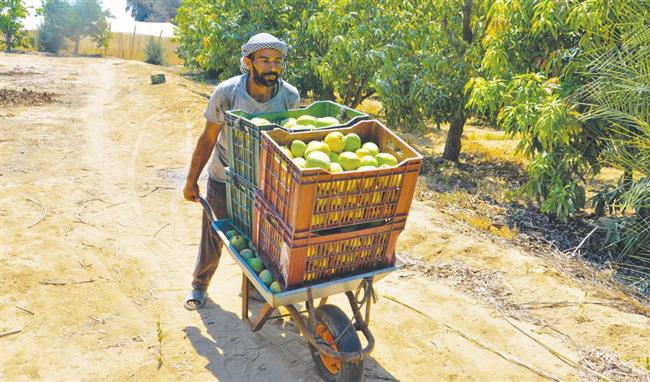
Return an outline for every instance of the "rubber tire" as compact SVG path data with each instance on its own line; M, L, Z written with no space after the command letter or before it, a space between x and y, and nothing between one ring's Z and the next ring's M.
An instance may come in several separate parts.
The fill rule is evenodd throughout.
M349 326L345 334L338 339L335 343L340 351L351 352L356 352L362 350L362 346L356 331L350 320L343 311L336 306L327 304L319 307L315 310L317 322L325 325L328 329L334 338L338 338L341 333ZM316 366L319 376L324 380L328 382L347 382L362 381L364 376L364 362L363 360L357 364L342 362L340 372L334 375L329 372L322 363L319 352L313 345L309 344L311 354ZM310 327L314 327L310 322Z

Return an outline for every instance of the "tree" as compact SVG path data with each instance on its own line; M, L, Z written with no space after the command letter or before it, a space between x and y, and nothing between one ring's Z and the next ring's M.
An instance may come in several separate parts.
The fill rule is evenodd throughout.
M481 74L470 82L470 106L496 114L499 125L512 135L522 137L519 147L530 159L529 178L522 191L538 200L542 211L565 220L585 206L585 186L605 165L624 170L617 186L604 186L591 200L598 215L611 214L605 227L607 247L615 253L615 263L647 279L650 267L650 129L650 7L647 0L619 2L568 0L564 1L540 0L529 2L509 2L490 0L484 44L486 50Z
M111 16L109 10L102 10L99 0L76 0L72 2L64 0L45 0L43 6L39 12L45 17L39 33L39 45L50 52L58 52L63 42L64 37L74 41L74 55L78 54L80 41L85 37L90 36L98 47L106 46L110 38L110 26L106 18Z
M74 54L77 55L81 39L87 36L91 36L98 47L103 46L108 40L107 36L109 29L107 18L111 16L109 10L103 10L98 0L76 0L72 5L66 22L65 31L65 36L74 42Z
M574 0L561 1L541 0L528 2L489 0L487 4L486 34L482 40L485 51L480 75L472 79L468 86L471 92L469 106L482 111L496 113L498 124L510 134L521 137L519 148L530 158L529 179L523 190L538 201L543 212L553 214L563 221L585 206L585 180L601 171L603 153L607 150L612 131L607 120L581 117L588 107L575 101L577 92L591 77L592 68L590 54L620 48L621 37L632 31L647 29L650 12L647 1L631 2L610 2ZM637 96L628 100L639 105ZM610 90L602 89L601 96Z
M387 120L392 125L414 130L424 129L426 122L432 121L437 124L449 122L450 126L443 155L446 160L457 161L460 153L463 127L469 115L465 106L467 99L464 89L467 81L478 72L482 55L480 43L483 7L470 0L430 0L426 1L406 1L394 2L396 8L392 9L392 33L382 54L383 65L379 68L376 83Z
M622 177L618 187L606 186L597 193L592 202L598 216L609 212L614 217L606 227L608 233L606 239L609 248L616 250L618 254L615 260L623 268L647 274L650 269L650 28L640 28L622 34L615 45L606 50L599 49L589 54L588 70L585 74L586 82L572 95L572 102L581 105L584 109L579 118L583 123L597 124L603 128L595 133L602 137L605 147L601 156L602 165L625 169L626 173Z
M303 39L304 35L297 35L295 31L303 31L305 25L300 22L309 17L309 8L313 4L308 1L293 0L287 1L271 0L254 2L239 0L224 2L206 2L202 0L185 0L180 8L174 21L178 27L178 39L180 43L177 53L184 60L186 65L214 73L221 80L239 73L241 47L253 34L267 32L287 41L291 46L288 60L287 78L301 80L295 73L305 74L306 66L302 55L309 54L310 50L303 48L309 39Z
M65 29L66 21L68 16L70 5L66 0L46 0L37 11L38 14L44 16L43 21L39 27L37 37L38 49L53 53L57 53L63 46L65 38Z
M6 51L11 51L14 47L14 45L20 45L26 34L22 31L23 25L20 20L28 16L27 10L22 1L23 0L0 0L0 31L4 34L5 40L5 47Z
M136 21L157 22L168 22L176 16L177 10L181 4L182 0L127 0L125 11L130 12Z
M321 81L323 87L331 92L328 98L338 97L342 103L354 108L377 91L374 86L375 75L380 64L380 52L387 42L386 40L390 35L390 30L386 28L389 15L382 2L367 0L352 1L322 0L307 21L308 26L306 32L309 39L315 43L308 57L311 67Z

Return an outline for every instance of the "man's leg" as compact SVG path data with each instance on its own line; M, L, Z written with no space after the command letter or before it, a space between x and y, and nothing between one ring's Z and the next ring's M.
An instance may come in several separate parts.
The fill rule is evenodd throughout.
M198 253L193 274L192 288L195 290L206 291L209 285L210 281L218 266L222 248L222 242L212 230L210 220L204 212L202 215L202 230ZM217 219L223 219L227 218L226 184L223 182L218 182L209 178L208 181L206 199ZM191 300L187 303L196 307L200 302L195 300Z

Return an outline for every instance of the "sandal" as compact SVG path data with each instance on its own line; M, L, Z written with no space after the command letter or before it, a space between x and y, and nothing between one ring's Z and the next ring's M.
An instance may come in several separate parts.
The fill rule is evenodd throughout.
M184 305L185 309L192 311L202 308L205 304L207 296L207 291L198 289L193 289L186 297Z

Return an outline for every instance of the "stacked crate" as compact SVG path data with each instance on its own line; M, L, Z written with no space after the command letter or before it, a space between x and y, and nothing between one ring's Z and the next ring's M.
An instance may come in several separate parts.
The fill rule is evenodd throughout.
M414 193L422 160L422 156L377 120L365 120L348 127L304 132L288 132L279 129L261 132L259 183L254 205L253 242L267 267L286 289L332 280L344 276L394 264L397 237L404 228ZM333 130L343 134L356 133L362 140L375 142L382 152L390 153L399 160L396 166L365 171L354 171L334 173L320 169L299 167L280 147L290 145L293 140L299 139L306 143L313 140L322 140Z
M235 227L250 239L252 238L252 230L254 197L257 191L259 182L260 145L261 132L274 129L282 129L280 122L288 118L297 118L302 115L309 115L317 117L336 117L342 124L319 130L328 130L352 125L358 121L368 119L368 115L358 111L330 101L317 101L305 108L293 109L282 112L261 113L253 114L238 110L226 111L226 131L230 145L229 159L230 163L227 177L228 185L229 215ZM271 124L261 126L250 122L255 117L267 119ZM307 130L304 128L294 128L293 131Z
M242 177L235 174L228 167L226 170L226 189L227 195L226 195L228 211L228 215L233 225L250 240L252 237L252 232L253 212L256 187L249 183Z

